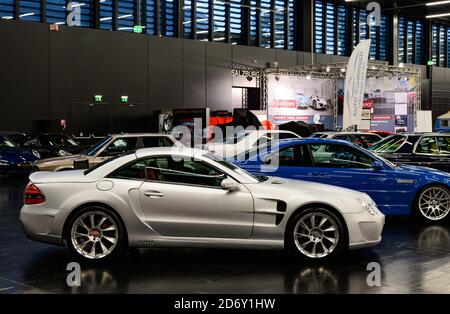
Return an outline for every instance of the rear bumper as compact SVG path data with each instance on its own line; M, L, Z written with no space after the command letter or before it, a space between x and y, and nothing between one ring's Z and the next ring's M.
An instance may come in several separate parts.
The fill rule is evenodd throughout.
M28 238L41 242L59 245L63 245L63 238L62 236L64 223L69 213L67 210L53 209L38 205L24 205L21 210L20 219L23 231Z

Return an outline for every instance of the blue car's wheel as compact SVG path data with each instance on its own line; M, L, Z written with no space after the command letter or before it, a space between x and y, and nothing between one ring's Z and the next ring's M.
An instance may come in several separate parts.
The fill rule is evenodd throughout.
M448 189L442 186L437 185L433 185L425 188L419 192L416 202L416 214L422 221L431 222L435 222L447 220L450 216L450 193Z

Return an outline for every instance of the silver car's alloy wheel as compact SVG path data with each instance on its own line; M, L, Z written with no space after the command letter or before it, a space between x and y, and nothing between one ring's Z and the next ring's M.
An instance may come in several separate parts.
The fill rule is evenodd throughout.
M426 218L430 220L435 221L440 220L444 218L449 214L450 210L450 194L445 188L437 186L433 186L424 190L421 194L418 201L419 209L422 215Z
M322 258L327 256L332 253L338 244L339 240L339 229L337 223L329 216L320 212L312 212L299 219L294 229L294 240L297 248L301 253L310 258Z
M117 226L113 218L104 212L98 211L89 211L84 213L76 219L71 228L71 241L73 246L78 253L84 257L90 259L99 259L108 256L115 248L117 244L119 235Z

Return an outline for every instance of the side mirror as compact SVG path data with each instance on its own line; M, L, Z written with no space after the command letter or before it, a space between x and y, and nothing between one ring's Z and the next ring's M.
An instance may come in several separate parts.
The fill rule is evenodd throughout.
M221 187L223 190L232 191L238 190L239 188L238 184L235 181L231 179L223 179L221 183Z
M372 168L375 170L380 170L384 169L384 165L382 164L383 163L377 160L378 161L374 161L372 164Z
M267 164L265 165L269 165L270 164L272 160L271 160L270 156L266 156L268 157L264 157L262 160L262 163Z

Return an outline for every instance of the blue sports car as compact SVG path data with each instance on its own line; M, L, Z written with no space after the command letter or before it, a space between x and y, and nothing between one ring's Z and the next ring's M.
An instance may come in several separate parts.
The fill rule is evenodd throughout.
M450 174L429 168L405 165L397 165L349 142L337 140L307 138L281 141L274 147L268 146L255 148L235 157L233 161L239 166L256 175L267 175L322 183L339 186L356 190L369 194L384 214L389 215L405 215L414 214L426 221L441 221L450 217Z
M21 148L11 141L2 135L0 135L0 173L17 173L30 172L32 169L32 163L38 159L39 154L33 150Z

